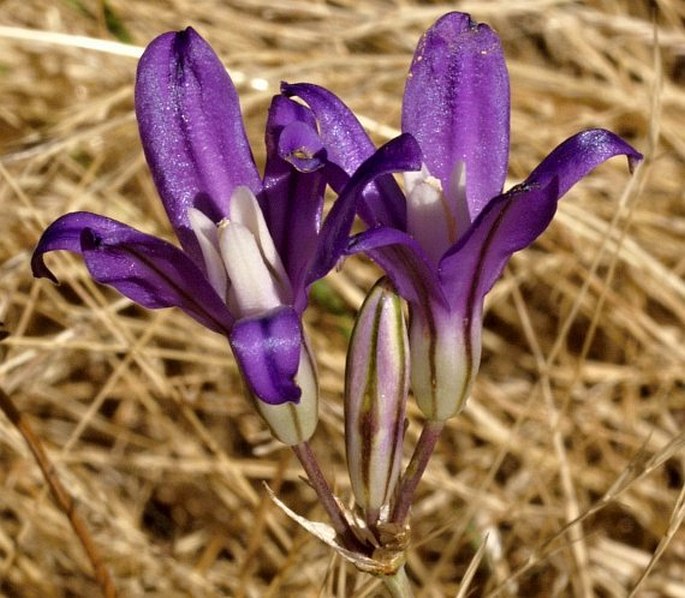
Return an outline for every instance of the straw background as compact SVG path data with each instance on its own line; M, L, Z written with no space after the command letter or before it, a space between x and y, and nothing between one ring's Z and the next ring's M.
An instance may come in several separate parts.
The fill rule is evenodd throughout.
M325 520L294 456L273 442L245 398L226 342L175 310L148 312L90 280L81 260L63 252L47 258L63 284L32 280L30 254L45 224L68 211L89 210L122 220L150 233L173 238L142 155L131 105L137 51L159 33L192 25L209 40L235 78L256 157L262 163L265 111L281 80L314 82L329 87L351 105L379 143L397 131L404 78L419 35L442 13L458 8L495 27L503 39L512 81L511 183L519 181L558 143L581 128L601 126L623 135L647 157L632 179L622 158L609 161L567 194L550 229L531 248L516 255L488 299L482 368L466 411L449 423L421 485L413 511L408 572L419 596L602 596L683 597L685 392L685 3L679 0L488 0L443 4L397 0L355 1L166 0L3 0L0 4L0 317L10 335L0 346L0 383L42 440L62 482L75 499L122 596L382 596L382 585L342 562L282 514L267 497L262 480L299 514ZM0 414L0 596L19 597L99 596L91 566L20 435ZM345 347L357 306L379 273L369 262L355 258L319 287L306 319L320 366L321 423L312 443L343 501L351 496L344 464L341 397ZM420 416L412 405L406 450L408 457L420 427ZM475 558L475 575L461 581Z

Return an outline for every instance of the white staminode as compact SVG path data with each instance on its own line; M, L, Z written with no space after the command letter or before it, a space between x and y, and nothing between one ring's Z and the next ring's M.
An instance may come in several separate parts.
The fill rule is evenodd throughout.
M202 212L195 208L188 208L188 214L190 225L198 240L203 256L208 275L209 281L220 297L226 298L227 294L228 279L219 250L218 228L215 223Z
M210 282L220 296L226 300L234 313L242 317L256 315L292 301L292 291L281 260L278 254L255 196L246 186L237 187L231 198L228 217L217 225L196 208L190 208L188 214L191 227L198 239L202 252Z
M461 233L470 223L465 193L466 171L464 162L460 161L455 164L450 178L448 191L443 190L440 180L432 176L425 165L418 171L404 173L407 202L408 231L436 264L448 248L455 243Z
M457 161L450 175L447 195L452 212L455 218L455 240L460 238L463 233L468 229L471 224L473 219L469 209L466 194L466 165L464 161Z

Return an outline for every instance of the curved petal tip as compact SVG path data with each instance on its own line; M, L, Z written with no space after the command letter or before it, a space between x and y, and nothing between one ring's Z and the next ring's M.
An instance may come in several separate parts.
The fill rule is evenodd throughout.
M229 340L246 382L256 397L268 405L279 405L287 402L298 403L302 392L294 380L298 369L303 339L298 315L291 307L279 307L264 315L237 321L232 329Z

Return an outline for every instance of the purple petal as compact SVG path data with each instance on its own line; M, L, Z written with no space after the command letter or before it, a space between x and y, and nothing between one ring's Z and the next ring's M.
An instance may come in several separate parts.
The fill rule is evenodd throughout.
M34 276L50 278L54 282L58 281L44 263L44 253L56 250L66 250L81 254L94 280L114 287L121 293L144 307L153 309L174 306L178 307L206 327L221 334L228 335L233 320L224 303L211 286L200 269L184 252L167 242L143 233L117 221L87 212L75 212L61 217L50 225L43 234L34 252L31 263Z
M447 308L447 305L435 269L425 252L411 236L404 232L384 227L368 230L353 237L346 250L346 254L365 253L379 265L388 275L402 297L407 301L423 308L428 305L430 298Z
M260 197L260 205L276 247L292 285L298 310L305 309L304 281L307 266L316 247L320 227L326 178L329 171L325 151L315 129L316 123L309 109L283 96L276 96L271 104L266 132L267 158L264 181L264 189Z
M299 172L306 173L313 172L323 167L327 161L325 148L314 127L299 121L293 121L282 129L278 142L278 155Z
M507 172L509 145L509 120L510 106L509 79L499 38L487 25L474 23L468 14L453 12L442 17L424 34L417 47L407 80L403 103L402 130L415 136L421 146L426 164L431 174L440 179L444 190L450 189L450 178L457 163L462 161L466 166L466 199L471 220L477 216L489 200L501 192ZM453 206L453 212L458 213L457 207Z
M298 96L308 104L314 114L319 125L322 137L330 155L330 159L340 165L347 174L351 176L361 163L374 153L375 146L351 110L334 94L322 87L316 85L303 83L291 84L283 83L281 87L283 93L288 96Z
M170 220L183 246L201 263L197 242L189 227L187 213L188 207L196 207L216 222L224 218L233 189L243 184L257 194L262 187L245 133L236 91L225 69L212 49L191 27L178 33L170 32L157 37L146 49L138 65L135 95L135 105L143 148L154 179Z
M318 246L306 281L308 285L321 278L334 266L345 250L348 243L348 237L354 218L356 208L364 190L377 177L394 172L418 170L421 165L420 150L415 140L409 135L404 134L390 141L380 148L367 160L361 165L345 187L334 204L323 225L319 238Z
M289 306L275 309L263 316L238 320L235 324L229 338L234 354L249 387L256 397L262 401L271 405L276 405L288 402L298 403L302 392L294 381L298 368L300 357L300 350L303 340L298 313Z
M597 166L612 157L623 154L627 156L631 170L644 157L622 139L613 133L603 129L591 129L579 133L567 139L554 149L538 166L526 180L526 184L545 186L555 177L558 181L559 197L563 196L572 186Z
M352 111L336 95L321 87L307 83L289 84L283 83L282 92L289 96L298 96L308 104L317 120L321 137L327 150L329 160L339 166L348 176L352 176L362 163L374 153L375 149L374 145ZM382 225L402 229L406 229L406 206L403 195L392 176L381 177L364 190L363 200L358 206L360 217L370 226ZM336 191L341 191L340 187L333 186Z
M491 201L482 212L464 236L446 254L440 262L440 276L446 296L452 309L467 317L482 304L483 299L499 276L510 257L513 253L528 246L547 228L555 213L559 196L558 180L553 178L546 187L521 185Z
M466 316L482 304L483 298L498 278L511 255L515 252L528 246L545 230L553 218L559 199L572 185L604 160L620 154L626 154L632 164L643 157L628 144L614 134L604 130L589 130L569 138L554 150L535 170L524 183L491 201L464 235L444 256L440 264L440 273L443 286L451 306Z

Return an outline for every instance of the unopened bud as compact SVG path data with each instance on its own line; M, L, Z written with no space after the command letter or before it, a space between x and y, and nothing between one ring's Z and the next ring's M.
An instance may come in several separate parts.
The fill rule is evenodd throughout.
M353 493L358 504L363 510L369 523L376 524L382 508L392 497L400 472L405 423L405 413L409 382L409 357L407 333L401 301L386 279L382 279L371 290L359 312L348 350L345 386L345 428L347 459Z

